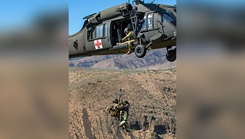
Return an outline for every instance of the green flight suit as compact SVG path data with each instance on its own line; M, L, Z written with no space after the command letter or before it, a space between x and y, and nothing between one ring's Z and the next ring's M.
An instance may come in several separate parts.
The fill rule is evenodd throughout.
M130 54L131 50L131 47L134 45L132 45L135 41L136 43L136 39L134 35L134 31L130 31L122 40L124 44L127 43L128 45L128 50L127 54Z

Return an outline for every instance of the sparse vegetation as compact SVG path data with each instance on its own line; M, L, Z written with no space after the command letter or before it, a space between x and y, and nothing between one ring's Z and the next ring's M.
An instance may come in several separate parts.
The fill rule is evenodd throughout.
M104 70L80 68L71 68L69 74L69 86L70 84L69 94L70 98L69 103L69 119L70 125L69 138L87 138L88 136L93 136L93 138L106 138L110 139L117 138L161 138L168 139L175 138L176 122L176 69L166 70ZM119 97L119 88L122 88L123 92L122 100L129 100L130 106L129 119L128 121L132 132L124 133L120 130L116 136L117 129L113 118L109 116L105 109L110 103L111 105L113 99ZM87 121L83 121L86 116ZM85 110L86 112L84 117Z

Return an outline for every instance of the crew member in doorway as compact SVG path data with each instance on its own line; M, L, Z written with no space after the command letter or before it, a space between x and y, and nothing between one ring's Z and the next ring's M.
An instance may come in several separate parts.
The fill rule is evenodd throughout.
M131 26L129 23L128 26L124 29L124 33L127 35L122 39L123 44L125 44L125 42L128 46L128 52L126 53L127 55L131 53L131 49L134 43L135 41L136 43L136 39L134 35L134 31L133 31Z

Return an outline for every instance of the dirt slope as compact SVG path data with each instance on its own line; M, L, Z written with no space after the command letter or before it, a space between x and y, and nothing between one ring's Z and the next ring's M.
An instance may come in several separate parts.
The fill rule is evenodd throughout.
M69 92L69 123L70 121L69 137L73 139L87 139L85 138L94 139L92 138L101 139L112 139L116 138L135 139L150 139L173 138L175 131L176 115L175 117L176 99L176 73L175 69L167 70L107 70L83 68L71 68L69 74L69 83L70 87ZM114 98L118 98L119 94L119 88L122 88L123 94L122 100L128 100L130 104L129 121L132 132L128 133L125 133L121 130L117 128L115 119L109 116L105 109L110 104Z

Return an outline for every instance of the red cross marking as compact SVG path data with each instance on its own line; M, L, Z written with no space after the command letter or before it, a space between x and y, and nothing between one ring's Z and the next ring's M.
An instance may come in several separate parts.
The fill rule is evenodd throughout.
M103 44L98 40L96 40L95 45L96 46L97 46L99 50L101 48L99 47Z

